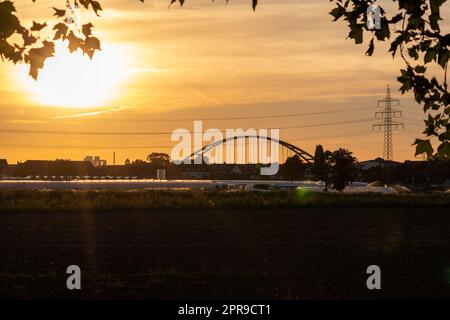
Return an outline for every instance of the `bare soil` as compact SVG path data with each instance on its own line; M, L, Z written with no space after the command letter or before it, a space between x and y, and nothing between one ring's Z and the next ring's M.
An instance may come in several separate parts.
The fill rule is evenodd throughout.
M245 209L151 211L109 212L42 212L12 213L4 212L0 214L0 298L13 299L19 298L32 299L58 298L69 299L107 299L112 298L143 299L359 299L450 298L450 215L448 210L435 208L300 208L255 210ZM82 290L71 290L66 289L66 267L73 264L79 265L82 271ZM366 288L366 268L370 265L379 265L382 271L382 290L371 291Z

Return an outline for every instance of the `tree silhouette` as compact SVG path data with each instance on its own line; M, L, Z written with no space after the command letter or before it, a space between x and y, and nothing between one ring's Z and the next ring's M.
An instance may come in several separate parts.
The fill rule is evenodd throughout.
M314 159L314 164L312 170L313 175L316 180L320 180L325 181L325 170L326 163L325 154L322 145L317 145L315 150Z
M170 164L170 157L168 154L164 153L153 152L147 156L147 161L152 165L164 167Z
M346 149L340 148L329 155L328 163L330 173L330 177L333 184L333 189L340 191L344 190L347 184L352 181L355 171L354 163L356 159L352 156L352 152Z
M331 165L330 160L333 153L332 151L326 150L324 153L324 173L323 177L325 184L325 186L324 191L327 192L329 188L330 179L331 175Z
M305 167L302 160L298 155L294 155L294 156L287 158L285 162L281 167L280 173L284 180L303 180L305 176Z

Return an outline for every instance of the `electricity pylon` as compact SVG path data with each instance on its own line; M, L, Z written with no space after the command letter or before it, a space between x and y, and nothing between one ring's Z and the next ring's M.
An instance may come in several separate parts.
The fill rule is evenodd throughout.
M374 124L373 125L373 130L384 131L383 158L385 161L389 161L393 160L393 140L392 131L404 130L404 124L393 120L393 119L397 119L402 117L402 112L391 107L400 107L400 101L397 99L392 99L391 97L390 86L388 85L385 99L377 101L377 106L383 108L383 111L375 112L375 118L383 120L384 121Z

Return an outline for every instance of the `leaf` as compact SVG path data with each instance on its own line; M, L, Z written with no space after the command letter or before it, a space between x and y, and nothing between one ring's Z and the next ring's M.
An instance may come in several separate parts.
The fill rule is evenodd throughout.
M427 51L425 55L424 60L425 64L426 64L432 61L432 60L436 61L437 52L436 47L430 47Z
M418 60L419 59L418 48L414 46L415 47L408 48L408 52L409 56L415 60Z
M92 8L97 16L99 16L99 13L98 12L103 10L99 2L97 1L91 1L91 4Z
M443 19L440 16L440 8L443 3L447 0L430 0L430 9L431 13L429 17L430 24L433 29L440 32L439 21Z
M390 34L389 24L386 18L384 16L381 20L381 29L375 31L375 34L378 40L383 41L390 38Z
M416 139L414 143L415 146L416 144L416 151L415 156L417 156L421 154L426 153L429 158L433 153L433 151L434 151L432 146L430 140L426 140Z
M253 10L255 10L257 5L258 5L258 0L252 0L252 6Z
M394 41L392 41L389 51L390 53L391 51L394 58L396 53L398 49L398 48L403 41L403 35L399 35Z
M66 39L66 36L69 28L68 27L65 23L60 22L53 27L53 30L56 30L53 40L57 40L63 38L61 39Z
M45 61L46 59L54 56L54 42L44 41L42 47L38 48L32 48L29 52L25 57L25 62L30 65L29 75L37 81L38 75L38 71L44 67Z
M58 8L53 7L54 11L55 11L53 15L57 17L64 17L66 13L66 10L56 9Z
M366 52L366 56L372 56L375 48L374 43L374 38L372 38L369 44L369 47L367 51Z
M0 3L0 10L6 12L10 13L16 12L16 10L13 3L10 1L3 1L1 2Z
M93 26L92 23L87 23L89 24L84 24L82 27L82 32L85 36L86 38L90 36L92 34L92 30Z
M438 53L438 63L441 67L445 69L446 66L449 59L449 51L445 48L443 48L441 47Z
M65 38L68 40L69 44L68 46L70 53L72 53L78 49L83 45L83 40L75 36L76 35L72 32L74 31L70 31L68 36Z
M13 46L8 43L8 42L4 40L0 40L0 56L2 59L4 58L11 61L15 64L21 61L22 61L23 55L23 48L22 48L17 45Z
M87 38L81 48L83 52L83 53L88 55L90 59L92 59L95 52L95 50L101 50L100 43L100 42L97 38L93 37L88 37L90 38Z
M394 24L402 20L403 20L403 13L400 13L398 14L388 21L390 23Z
M346 9L339 4L338 5L338 6L332 10L329 14L333 16L335 21L339 20L342 16L346 14Z
M30 30L33 31L39 31L46 27L47 25L47 23L45 22L41 24L34 21L33 22L32 26Z
M412 88L412 81L413 81L411 73L409 72L409 68L408 70L402 69L401 72L401 77L400 75L397 79L401 84L402 82L402 88L401 86L400 90L402 93L403 94L408 91Z
M20 24L19 19L13 13L15 9L12 3L7 1L0 2L0 38L5 39L9 38L11 36L16 32L20 32L24 28Z
M32 35L28 30L24 29L23 29L21 33L24 44L24 46L29 46L33 44L37 41L37 38Z
M415 71L418 73L425 73L426 71L426 67L424 66L418 65L415 67Z
M446 130L446 131L440 134L439 136L439 140L443 142L448 141L450 140L450 130Z
M444 141L438 148L438 154L441 158L442 157L450 158L450 143L448 141Z
M363 41L363 29L362 25L358 24L356 24L351 27L351 30L348 36L350 38L355 40L355 44L361 44Z
M448 35L443 36L441 40L442 47L443 46L450 46L450 34L446 34Z
M99 2L98 1L90 0L80 0L80 4L81 4L87 9L91 6L97 16L99 16L99 11L101 11L103 10Z

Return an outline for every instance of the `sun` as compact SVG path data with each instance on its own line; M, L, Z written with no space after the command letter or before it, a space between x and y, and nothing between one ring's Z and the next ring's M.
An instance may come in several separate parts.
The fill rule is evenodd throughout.
M116 46L103 45L102 51L97 51L92 60L80 52L70 53L63 42L58 42L55 47L55 56L46 60L44 69L40 70L37 82L29 76L27 67L23 65L20 74L21 79L30 95L30 98L34 101L45 105L54 106L78 108L90 108L101 107L113 100L123 93L120 86L124 82L126 75L123 50Z

